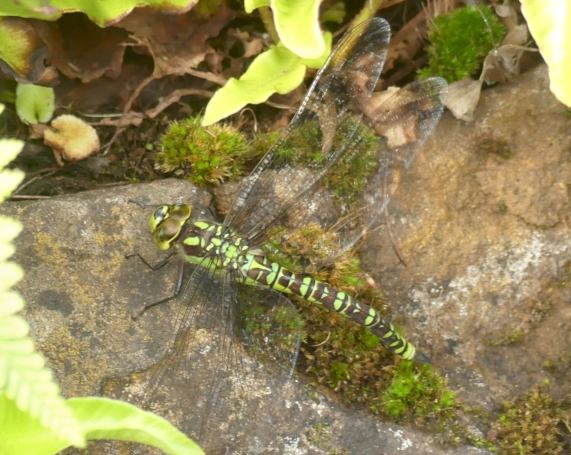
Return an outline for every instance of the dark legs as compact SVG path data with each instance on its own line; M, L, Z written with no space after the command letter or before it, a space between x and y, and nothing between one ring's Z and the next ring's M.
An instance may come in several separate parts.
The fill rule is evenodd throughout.
M170 301L178 297L181 291L184 275L184 270L185 262L181 261L179 265L178 278L172 295L154 302L145 304L142 308L132 314L133 319L137 319L146 311L150 308ZM138 253L131 254L125 256L128 259L135 257L139 258L146 266L154 272L160 269L170 262L175 254L173 251L167 257L156 264L152 265Z

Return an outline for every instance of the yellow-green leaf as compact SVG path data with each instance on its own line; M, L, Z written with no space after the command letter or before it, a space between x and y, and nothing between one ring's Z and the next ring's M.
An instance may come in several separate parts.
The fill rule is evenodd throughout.
M556 97L567 106L571 106L571 0L522 0L522 12L526 20L531 33L538 45L539 49L549 68L550 88Z
M269 6L271 1L267 0L245 0L244 3L244 7L245 11L249 14L253 12L256 9L262 7Z
M204 455L202 449L184 434L162 417L138 408L128 403L112 399L96 397L83 397L81 398L71 398L68 402L80 424L88 440L108 439L130 441L151 445L160 449L166 454L195 455Z
M55 107L55 96L53 88L49 87L44 87L32 84L18 84L16 91L16 108L19 118L24 122L29 124L44 123L50 120L53 114Z
M325 52L325 42L319 24L319 12L320 0L271 0L271 6L277 31L280 39L284 46L300 57L308 59L319 57Z
M285 94L297 87L304 79L306 68L301 59L283 46L278 45L257 56L248 69L239 79L232 78L221 88L216 92L207 105L202 123L205 126L212 124L236 112L248 104L258 104L264 102L274 93Z

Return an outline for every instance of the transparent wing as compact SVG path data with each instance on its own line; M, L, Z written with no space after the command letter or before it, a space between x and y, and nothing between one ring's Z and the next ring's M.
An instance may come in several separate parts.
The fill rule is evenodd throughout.
M369 132L374 134L379 141L371 141L372 146L364 144L360 151L357 144L354 151L344 156L337 177L337 182L350 182L352 186L348 192L343 185L327 182L324 190L336 192L337 211L341 214L342 222L335 221L339 244L338 254L354 246L357 241L370 230L378 226L390 200L397 188L403 172L409 167L440 119L443 109L440 97L447 87L446 81L441 78L430 78L411 83L402 88L389 90L372 97L368 105L363 106ZM363 173L357 172L357 180L352 170L365 158L370 160L370 168ZM294 211L299 217L304 212Z
M318 74L308 93L284 134L271 148L255 170L243 183L225 223L248 239L251 245L262 245L274 231L271 227L287 227L288 231L315 221L324 229L333 229L337 234L336 256L350 248L369 230L377 226L400 179L402 171L408 167L441 117L443 109L440 96L448 84L441 78L432 78L410 84L400 89L391 89L381 93L372 93L384 63L390 32L388 24L380 18L375 18L349 31L341 41L324 67Z
M302 195L311 189L352 146L362 133L359 127L362 114L357 106L367 102L377 82L385 60L391 29L385 19L375 18L359 25L346 33L316 77L293 119L280 138L260 161L249 177L244 180L224 223L234 229L246 238L253 239L260 235ZM317 139L315 146L300 156L296 142L306 143L304 135ZM281 176L285 179L284 186L279 192L279 197L274 197L274 181ZM337 131L343 131L343 140L334 143Z
M165 357L146 374L139 387L143 391L139 401L151 409L185 410L184 415L167 416L177 422L183 430L197 440L207 453L235 453L235 448L243 448L247 442L239 440L239 435L247 435L261 441L276 436L267 424L274 413L279 411L280 394L286 392L285 386L290 378L298 354L301 332L297 311L285 297L262 289L239 289L240 301L232 276L228 273L221 279L211 271L198 267L192 273L186 284L181 308L178 312L174 342Z
M296 362L303 333L303 321L296 308L287 298L273 290L257 287L240 285L238 291L240 311L239 328L240 337L251 355L261 362L272 365L272 368L277 368L283 370L279 376L287 378L291 376Z

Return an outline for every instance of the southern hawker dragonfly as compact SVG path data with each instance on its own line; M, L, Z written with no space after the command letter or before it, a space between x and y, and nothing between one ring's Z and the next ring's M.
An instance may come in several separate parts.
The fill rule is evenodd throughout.
M328 256L329 262L353 247L365 234L379 225L402 171L410 165L419 149L433 130L443 111L440 96L447 82L437 77L411 83L404 88L374 93L385 60L390 36L389 23L378 17L356 26L346 33L316 76L299 108L286 129L240 186L224 220L216 223L184 203L159 205L150 217L149 227L157 247L172 254L152 269L160 268L175 254L182 262L174 295L157 302L149 302L141 312L157 304L179 297L183 303L176 320L177 328L172 347L166 358L156 367L146 393L147 397L160 393L161 385L183 368L197 371L198 359L190 347L212 359L213 374L203 381L203 404L198 406L202 428L198 433L224 431L234 433L257 420L235 412L232 423L227 413L228 408L239 409L241 393L258 370L246 361L245 351L262 360L272 371L272 384L284 384L290 376L297 359L303 327L295 307L286 296L295 296L338 313L367 328L391 351L406 359L421 361L426 359L377 310L314 276L297 273L270 259L267 241L280 230L289 231L315 221L324 229L334 233L335 247ZM302 156L294 150L300 138L317 144Z

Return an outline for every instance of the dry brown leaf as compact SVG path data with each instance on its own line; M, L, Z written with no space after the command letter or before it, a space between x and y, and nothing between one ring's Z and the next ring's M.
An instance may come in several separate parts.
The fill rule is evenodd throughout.
M63 15L57 22L35 22L35 28L48 48L51 62L62 74L71 79L78 79L85 83L99 78L104 75L114 78L118 76L121 70L125 49L129 42L129 37L127 32L116 27L100 28L88 20L86 16L80 15Z
M464 79L451 83L448 87L448 91L442 95L442 102L452 113L457 118L466 121L472 121L474 111L479 101L481 92L482 80Z

